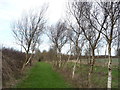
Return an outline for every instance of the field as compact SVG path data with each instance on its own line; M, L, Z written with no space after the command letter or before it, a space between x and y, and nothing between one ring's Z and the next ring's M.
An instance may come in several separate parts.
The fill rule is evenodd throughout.
M108 62L108 58L97 58L95 61L95 65L100 66L107 66ZM114 66L118 67L119 62L119 58L112 58L112 64L113 68ZM81 59L81 63L83 64L87 64L88 63L88 59ZM75 60L72 60L73 63ZM71 60L70 61L71 63Z
M107 81L108 71L107 67L95 66L94 68L94 72L93 72L91 80L92 84L92 87L97 88L106 88L107 84ZM90 66L85 64L80 64L82 65L78 64L77 65L76 71L75 73L75 77L73 81L75 83L71 83L77 86L76 87L82 88L80 87L84 88L88 86L87 83L88 85L88 75ZM118 88L118 82L119 84L118 79L118 72L119 74L118 68L114 67L112 69L112 79L113 77L112 82L112 88ZM70 72L72 69L74 64L73 62L69 62L67 66L67 68Z
M92 87L97 88L106 88L107 86L108 69L107 67L108 59L100 58L101 59L96 59L96 62L95 63L93 72L91 80L92 84ZM70 80L73 85L74 83L74 86L81 88L81 87L84 88L88 87L88 74L90 69L90 65L88 65L88 60L86 59L82 59L81 61L81 65L79 61L77 64L75 73L75 77L72 81ZM119 78L119 68L118 66L119 62L118 58L112 58L112 88L118 88L118 83L120 83L118 80ZM74 64L77 61L73 60L70 60L68 64L67 65L66 71L65 69L61 71L63 72L62 73L68 74L64 76L67 76L65 77L70 76L68 77L70 78L66 80L70 81L69 80L72 76L69 75L72 75L72 71Z

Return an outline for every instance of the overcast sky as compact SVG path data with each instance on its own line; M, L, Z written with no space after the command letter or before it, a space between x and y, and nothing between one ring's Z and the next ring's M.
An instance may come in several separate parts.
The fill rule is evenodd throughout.
M20 46L16 45L15 41L13 40L15 40L12 34L11 25L14 20L19 18L23 12L33 8L38 8L44 4L44 3L48 3L49 4L48 13L47 11L48 16L47 14L48 19L48 23L53 24L62 17L66 16L65 15L65 7L67 0L0 0L0 44L1 44L6 47L12 47L16 49L19 49L20 51ZM48 39L44 34L43 39L44 37L43 41L44 40L41 46L40 47L41 51L46 50L48 50L50 46L50 42L49 44ZM64 52L69 48L64 47L62 52ZM112 52L113 50L112 54L114 54L115 53L113 49ZM102 52L104 52L103 50Z
M11 29L11 25L14 20L19 18L23 12L33 8L37 8L41 7L44 3L49 4L49 7L47 13L48 13L47 20L48 18L48 23L54 24L52 23L54 23L61 18L64 14L64 9L66 0L0 0L0 44L4 44L2 45L8 47L20 48L20 46L16 45L13 37ZM48 50L50 45L49 44L47 41L48 41L48 38L45 36L43 36L43 37L45 41L46 42L42 43L41 47L42 51L44 49Z

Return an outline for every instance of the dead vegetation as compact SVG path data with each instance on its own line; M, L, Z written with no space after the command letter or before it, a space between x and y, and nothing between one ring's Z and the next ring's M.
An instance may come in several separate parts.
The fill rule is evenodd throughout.
M15 50L7 48L3 48L2 51L2 84L3 88L6 87L12 86L11 85L13 81L14 83L16 79L20 78L21 74L20 70L21 70L23 63L25 59L25 54Z

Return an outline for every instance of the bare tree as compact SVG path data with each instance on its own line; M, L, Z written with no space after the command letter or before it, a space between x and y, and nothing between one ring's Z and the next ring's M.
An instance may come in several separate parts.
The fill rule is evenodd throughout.
M31 64L31 62L33 55L34 50L35 52L36 45L40 43L40 36L42 32L45 28L45 24L46 22L44 16L47 9L47 7L42 7L41 10L38 11L32 10L29 12L23 15L20 19L15 21L13 24L12 30L15 38L17 40L17 44L21 46L24 50L26 54L26 59L23 65L22 70L23 70L25 66L29 63ZM29 54L30 53L32 54Z
M71 21L73 22L74 21L75 23L74 22L75 26L74 24L73 26L71 22L69 25L70 29L72 29L73 34L71 35L69 36L71 37L69 37L72 42L74 43L75 51L75 55L77 56L76 61L73 67L72 76L73 79L74 77L74 75L77 63L79 59L80 53L81 55L81 50L80 49L82 48L79 48L79 40L81 33L82 35L82 30L79 24L77 19L79 19L79 21L80 23L83 17L83 13L82 15L83 11L83 3L82 2L78 2L77 0L75 1L71 2L73 3L68 3L68 7L67 5L68 9L68 11L67 11L71 17L75 18L73 19L76 19ZM68 21L70 22L71 20Z
M106 42L107 40L108 50L108 59L109 57L108 64L108 77L107 88L111 88L112 86L112 64L111 51L112 43L117 36L117 28L115 27L118 27L117 22L118 18L119 20L120 14L120 1L115 1L113 2L102 2L99 4L101 7L106 17L107 16L108 16L106 20L105 24L101 33L104 35Z
M74 54L76 57L76 61L73 67L72 76L72 78L74 78L76 67L76 66L79 60L81 63L81 61L80 57L82 52L82 48L84 45L84 38L82 36L82 31L79 29L75 27L77 26L73 27L72 25L68 26L71 27L71 32L72 33L68 35L69 39L69 41L73 43ZM69 31L70 29L70 28L68 29Z
M108 16L109 15L101 14L100 11L101 10L99 6L94 3L90 2L80 2L80 0L78 0L73 2L72 3L70 8L69 6L70 13L72 14L76 21L79 27L83 32L84 36L88 42L89 42L92 54L91 67L89 73L89 84L88 82L89 87L91 87L91 83L90 80L91 82L90 78L93 71L93 67L95 63L95 49L96 49L98 44L100 41L101 36L101 32L103 28L103 26L104 26ZM104 19L102 19L98 18L100 17Z
M74 19L73 21L73 18L72 19L68 17L75 17L74 16L74 15L82 13L82 9L81 11L80 9L81 12L77 13L73 10L76 10L75 3L74 1L71 6L71 3L68 3L67 9L68 8L67 12L68 20L67 18L68 24L69 37L69 41L73 43L74 47L73 45L74 50L74 54L76 57L76 61L73 67L72 76L72 78L74 78L74 74L76 69L76 66L79 60L81 63L81 61L80 57L82 52L82 48L84 45L84 37L83 37L81 28L79 26L76 21L73 23ZM78 7L81 9L82 8L82 4ZM82 18L82 15L80 15L79 18Z
M58 21L56 25L55 26L51 26L49 29L49 33L51 34L48 34L48 36L52 42L55 47L57 54L59 57L60 58L59 63L59 67L61 67L61 63L62 61L61 57L62 55L61 51L63 46L66 44L67 40L67 36L66 23L61 21ZM58 60L57 61L58 63Z

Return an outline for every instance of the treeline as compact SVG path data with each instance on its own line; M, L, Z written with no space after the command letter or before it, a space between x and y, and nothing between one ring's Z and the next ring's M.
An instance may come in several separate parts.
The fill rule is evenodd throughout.
M37 49L34 56L34 59L38 61L53 61L53 60L56 60L60 58L57 58L57 56L55 52L53 49L50 49L49 51L43 50L42 52L39 49L38 50ZM64 61L67 61L68 59L69 58L69 60L76 60L77 56L74 55L62 54L61 56L62 56L62 58ZM96 59L96 61L97 59L105 59L106 58L107 59L109 56L107 55L105 56L105 55L98 55L98 56L95 56ZM81 58L83 61L84 59L89 59L89 58L92 58L92 56L85 56L85 55L84 56L79 56L79 58ZM119 56L116 55L116 56L112 56L112 58L118 58ZM70 57L70 58L69 57Z

